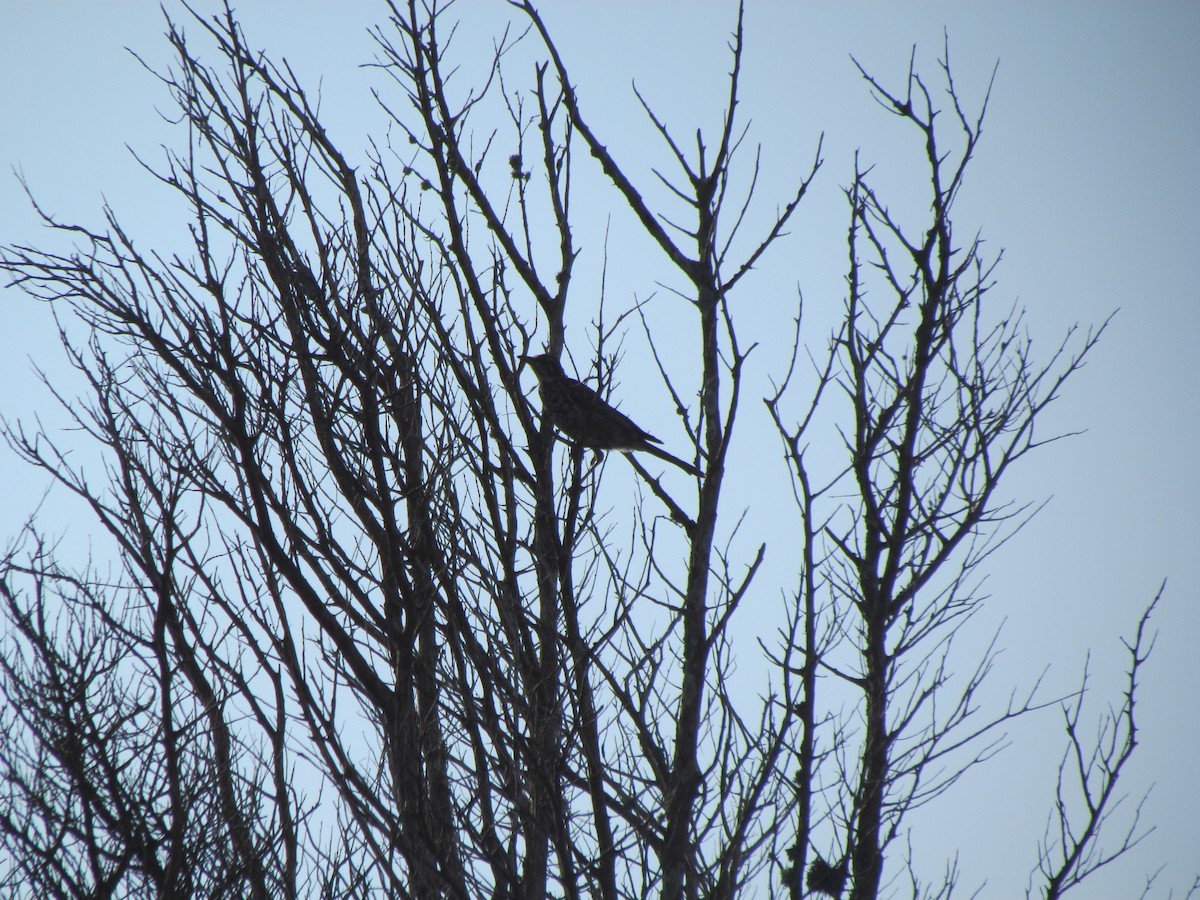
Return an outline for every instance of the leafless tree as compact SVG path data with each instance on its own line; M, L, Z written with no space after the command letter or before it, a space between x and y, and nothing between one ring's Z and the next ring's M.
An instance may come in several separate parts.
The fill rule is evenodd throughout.
M1104 330L1069 336L1049 360L1035 360L1018 311L994 312L990 294L997 261L955 234L952 211L985 118L965 112L944 57L945 111L913 69L902 97L862 72L886 110L910 124L926 152L931 202L926 225L906 231L859 166L849 187L847 304L809 397L799 396L800 316L789 377L766 399L787 455L798 508L797 591L778 639L760 645L777 674L755 699L737 695L729 679L736 653L753 653L730 630L763 562L765 545L739 556L722 494L731 439L750 393L739 331L739 283L783 234L822 164L818 146L771 217L755 216L758 158L746 163L737 103L745 34L739 13L721 127L687 148L638 95L674 169L621 161L595 130L542 17L519 1L479 84L458 85L451 13L412 0L375 31L380 103L391 124L358 165L338 148L296 74L251 46L231 12L190 16L216 66L168 19L174 66L156 73L176 103L187 145L145 168L172 192L193 241L185 253L146 250L108 209L102 229L46 220L72 248L5 247L0 265L14 283L60 312L62 343L86 387L84 398L55 394L104 461L100 475L73 462L69 439L35 425L6 422L8 444L86 505L113 542L112 566L70 569L34 518L3 556L0 591L11 630L1 654L0 880L52 896L734 897L751 885L773 894L878 897L902 820L996 751L1004 722L1045 705L1035 683L999 712L978 709L992 650L966 667L952 640L981 602L976 577L988 554L1030 510L997 504L995 489L1011 465L1044 442L1034 425ZM697 465L696 477L628 456L642 490L628 511L600 491L611 461L558 440L527 398L520 357L545 350L568 358L606 392L629 309L614 324L575 292L577 167L596 165L673 272L676 303L697 321L689 365L659 357L654 329L643 332L678 418L673 449ZM1059 802L1063 840L1046 844L1040 863L1054 897L1115 855L1091 856L1133 738L1133 682L1149 651L1141 619L1120 739L1102 731L1091 772L1076 705L1065 708L1085 802L1082 827ZM841 449L841 471L814 472L804 451L812 440ZM674 198L661 208L646 198L650 171ZM567 326L592 319L589 350L575 337L567 354ZM511 78L528 57L531 83L514 90Z

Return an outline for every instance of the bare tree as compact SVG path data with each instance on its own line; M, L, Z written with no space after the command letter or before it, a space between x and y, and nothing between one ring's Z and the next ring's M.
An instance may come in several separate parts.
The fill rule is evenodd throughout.
M185 254L145 250L109 209L100 230L44 219L75 244L68 251L5 247L0 265L26 292L63 310L62 342L87 387L87 399L56 396L105 459L100 479L74 463L64 437L6 422L8 444L85 503L115 544L112 571L69 570L34 520L4 555L0 589L12 631L0 654L3 712L0 878L52 895L514 897L734 897L752 884L791 895L878 896L901 821L997 750L1004 722L1046 704L1034 684L998 712L977 709L992 650L965 670L951 643L980 602L976 576L989 553L1030 510L996 504L996 487L1011 465L1042 443L1033 426L1104 330L1070 336L1049 360L1035 361L1017 310L992 311L993 261L955 237L952 211L984 122L963 110L946 55L942 65L954 135L914 68L903 99L863 72L885 108L912 125L930 166L929 223L905 232L859 166L848 189L850 263L845 314L807 400L789 377L766 401L785 445L799 511L798 590L776 643L763 646L778 675L755 699L731 689L738 606L753 590L766 545L740 557L721 497L730 443L748 392L739 323L738 284L781 237L821 166L819 146L758 234L750 234L758 160L744 164L737 102L745 36L739 13L722 124L688 149L638 95L673 167L652 170L678 205L659 209L645 198L642 172L610 151L590 120L543 19L522 1L478 85L457 86L450 14L413 1L376 29L379 100L393 127L357 163L338 148L296 74L249 45L232 12L190 18L221 62L213 68L169 19L175 66L157 74L177 105L187 146L146 169L173 193L193 241ZM629 313L612 323L574 299L576 166L596 164L674 273L677 301L698 323L689 369L672 369L644 328L683 433L672 446L698 473L627 457L642 487L623 534L601 489L610 460L560 439L527 399L520 359L541 351L570 360L606 394ZM1082 772L1087 822L1039 861L1057 892L1084 878L1126 750L1100 751L1106 779L1098 797ZM837 440L845 464L830 474L811 471L806 445ZM592 318L591 349L567 352L567 323ZM1133 678L1146 656L1141 621L1126 702L1132 753ZM532 53L530 86L512 90L513 60ZM832 703L828 677L856 694L853 706ZM793 373L804 346L798 315Z

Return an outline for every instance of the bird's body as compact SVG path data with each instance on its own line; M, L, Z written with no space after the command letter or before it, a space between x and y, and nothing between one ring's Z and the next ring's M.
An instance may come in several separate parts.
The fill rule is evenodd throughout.
M661 440L642 429L626 416L607 403L595 390L565 374L558 359L548 354L524 357L538 378L543 415L564 435L581 446L597 450L644 451L670 462L693 474L697 472L695 468L656 446Z

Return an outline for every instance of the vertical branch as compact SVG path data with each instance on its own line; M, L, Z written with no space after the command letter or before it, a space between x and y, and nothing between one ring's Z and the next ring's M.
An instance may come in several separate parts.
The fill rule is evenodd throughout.
M1139 618L1132 643L1122 640L1130 658L1126 684L1120 709L1111 709L1099 726L1094 742L1080 734L1080 722L1088 677L1086 665L1081 685L1072 705L1063 704L1062 713L1068 744L1058 770L1055 810L1038 847L1038 871L1045 880L1041 894L1047 900L1055 900L1104 867L1122 857L1143 841L1151 829L1140 824L1144 797L1129 816L1114 848L1101 846L1101 837L1112 829L1105 826L1123 803L1116 793L1124 770L1139 742L1135 715L1139 672L1152 651L1157 635L1147 635L1147 625L1164 592L1164 584Z
M850 217L847 309L799 426L787 427L780 408L783 388L768 403L788 452L806 545L819 540L829 551L803 554L802 582L821 569L818 584L848 599L855 625L838 624L823 645L814 630L821 606L802 595L808 663L825 669L859 692L862 728L855 757L840 760L845 822L835 839L844 849L843 862L821 856L830 836L814 841L812 809L803 809L797 833L812 845L792 847L788 883L798 897L803 873L808 889L839 895L849 879L850 898L874 898L883 882L887 852L906 814L947 790L962 772L996 752L1000 743L993 733L1011 718L1040 707L1032 691L992 718L976 721L973 698L990 667L991 649L969 673L957 678L950 654L953 637L978 606L972 576L1007 521L1019 528L1024 509L993 508L992 497L1007 468L1045 440L1033 440L1034 423L1094 345L1104 327L1088 333L1073 354L1067 349L1071 334L1040 369L1031 360L1018 312L994 313L987 301L997 260L982 259L978 237L959 247L953 226L954 204L982 130L987 97L972 120L963 111L947 58L941 62L958 137L950 152L940 113L913 66L903 95L891 93L860 67L860 71L884 109L912 127L923 147L929 180L929 219L916 235L900 226L858 160L846 194ZM839 430L846 453L845 468L823 475L815 488L799 443L827 407L829 384L840 386L849 422ZM848 754L848 723L831 716L831 745ZM801 777L812 780L815 751L801 743ZM816 502L851 490L854 500L845 506ZM815 821L842 814L833 803ZM806 708L813 729L823 718ZM817 857L802 874L809 852ZM838 660L849 652L853 666Z

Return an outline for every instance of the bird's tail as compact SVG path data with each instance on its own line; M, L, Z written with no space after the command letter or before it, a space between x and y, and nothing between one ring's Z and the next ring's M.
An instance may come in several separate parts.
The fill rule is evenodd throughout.
M691 475L696 476L701 474L699 469L695 466L682 460L665 450L653 445L648 444L640 449L641 451L649 453L680 468Z

